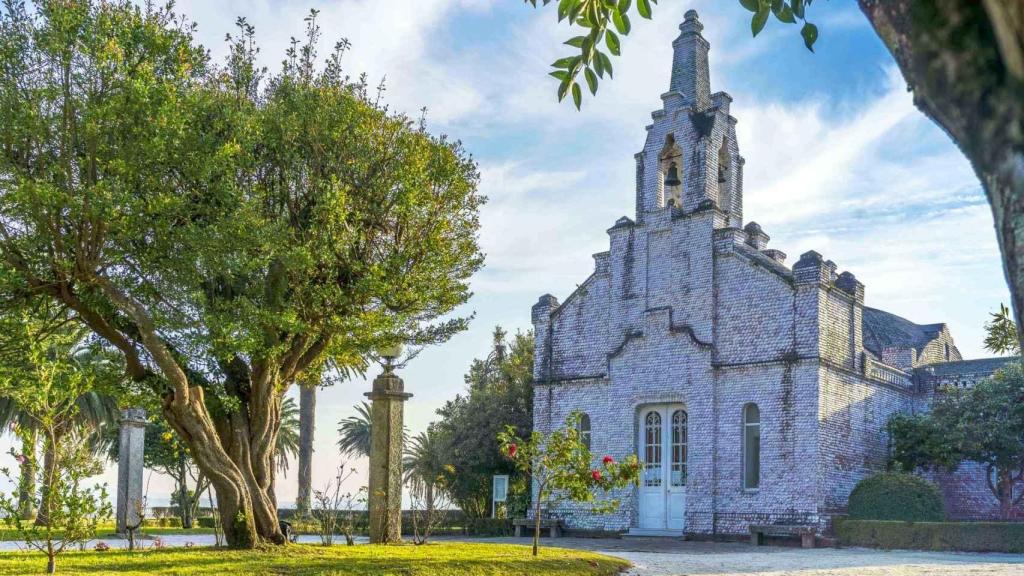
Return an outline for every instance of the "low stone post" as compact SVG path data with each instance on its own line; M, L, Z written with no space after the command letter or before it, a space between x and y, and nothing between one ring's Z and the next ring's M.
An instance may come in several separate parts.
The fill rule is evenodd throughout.
M116 530L118 534L125 534L128 526L133 526L139 523L138 507L143 503L143 463L146 414L145 409L132 408L121 411L120 433L119 438L118 480L116 504Z
M370 542L384 544L401 542L403 426L404 402L413 395L404 392L404 383L394 372L389 359L384 372L374 380L372 392L364 394L372 401L371 416L371 441L368 494L369 528Z

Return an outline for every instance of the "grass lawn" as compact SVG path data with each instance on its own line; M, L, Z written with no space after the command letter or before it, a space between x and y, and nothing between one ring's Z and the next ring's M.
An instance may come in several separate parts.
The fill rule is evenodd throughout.
M69 552L57 557L57 573L66 575L125 576L158 574L177 575L274 575L305 576L316 575L473 576L492 575L496 576L615 575L628 566L626 561L590 552L555 548L541 548L539 557L533 558L529 547L516 545L448 542L417 546L336 546L294 545L267 551L236 551L208 548L166 548L141 551ZM46 559L41 553L0 553L0 576L8 576L44 573Z
M143 537L170 535L190 535L213 534L215 529L197 527L190 529L167 527L146 527L139 530ZM8 528L0 528L0 541L23 540L20 534L17 530ZM101 539L106 538L116 538L115 528L112 524L108 526L100 526L96 533L96 537Z

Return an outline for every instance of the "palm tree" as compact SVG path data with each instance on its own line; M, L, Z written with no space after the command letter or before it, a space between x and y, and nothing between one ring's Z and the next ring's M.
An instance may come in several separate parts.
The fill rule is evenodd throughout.
M356 415L340 420L338 430L339 435L338 446L341 454L353 457L366 457L370 456L371 436L371 405L364 401L354 407L356 411Z
M408 484L413 495L423 497L428 512L433 510L438 488L439 479L443 477L445 470L444 457L444 447L439 433L432 428L428 428L425 432L421 432L412 438L407 447L403 459L403 468L404 480Z
M354 407L356 411L356 415L340 420L338 429L339 439L337 443L341 454L353 457L369 457L371 446L371 427L372 419L370 403L364 401ZM408 430L403 427L403 446L408 443Z
M312 460L315 429L315 412L317 384L304 382L299 385L300 394L299 409L299 422L298 487L296 501L296 511L299 516L307 517L311 515L312 481Z
M299 408L293 398L286 398L282 404L280 426L277 437L275 451L278 469L284 477L289 469L288 460L297 456L299 449L299 431L300 425Z

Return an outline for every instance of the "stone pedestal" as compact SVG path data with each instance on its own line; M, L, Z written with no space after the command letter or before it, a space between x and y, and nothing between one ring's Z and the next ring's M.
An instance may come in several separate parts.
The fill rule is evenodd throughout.
M116 530L118 534L125 534L127 525L133 526L139 523L138 507L143 505L143 462L146 413L143 409L134 408L121 410L121 417L119 441L118 480L116 503Z
M398 543L401 539L402 470L403 442L403 403L413 395L404 392L404 382L388 367L374 381L372 391L365 395L372 400L371 417L371 441L368 494L369 534L371 543Z

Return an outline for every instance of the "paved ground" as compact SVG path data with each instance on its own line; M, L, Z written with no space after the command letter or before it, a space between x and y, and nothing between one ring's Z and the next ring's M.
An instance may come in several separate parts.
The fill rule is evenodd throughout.
M770 546L755 547L745 543L718 543L694 542L657 538L597 539L566 538L555 540L541 539L542 546L555 543L559 546L597 551L630 560L635 566L628 574L632 576L690 576L705 575L728 576L947 576L971 575L1000 576L1024 576L1024 555L901 551L887 551L853 548L845 549L823 548L810 550ZM529 538L501 538L488 541L529 544Z

